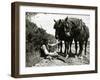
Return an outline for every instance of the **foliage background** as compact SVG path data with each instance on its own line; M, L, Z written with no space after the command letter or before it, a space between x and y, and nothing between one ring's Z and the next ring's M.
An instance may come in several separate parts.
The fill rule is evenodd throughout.
M56 40L54 36L50 34L47 33L46 30L42 29L44 28L39 28L35 23L30 21L30 16L31 18L32 13L28 13L27 11L26 16L26 67L32 67L33 66L41 60L40 57L44 55L45 54L41 53L40 49L41 51L41 47L43 44L47 44L48 40L49 42L50 43L54 43Z

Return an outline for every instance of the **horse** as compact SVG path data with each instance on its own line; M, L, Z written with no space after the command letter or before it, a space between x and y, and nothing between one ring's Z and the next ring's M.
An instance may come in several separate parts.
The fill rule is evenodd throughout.
M69 56L69 47L70 49L70 54L71 52L71 46L73 38L72 38L67 30L65 33L64 28L65 24L63 23L66 22L62 19L57 20L59 21L54 20L55 24L54 23L55 34L55 38L61 41L60 44L61 48L60 46L60 51L62 54L62 42L63 40L65 45L64 56L66 57L68 53ZM70 44L70 48L69 46Z
M65 18L65 22L67 27L66 28L65 26L66 30L70 31L70 34L73 38L75 42L75 48L76 52L75 50L75 55L80 56L82 55L83 48L83 44L85 44L85 55L86 55L87 41L88 43L89 35L89 30L85 23L81 20L83 19L71 18L67 18L69 17ZM79 48L80 46L79 50L79 54L77 54L77 42L79 42Z
M57 20L58 21L54 20L55 23L53 28L55 29L55 38L59 41L58 48L59 50L60 48L60 53L62 53L62 44L63 38L60 36L63 36L63 33L59 31L61 31L63 29L59 26L61 26L61 19Z

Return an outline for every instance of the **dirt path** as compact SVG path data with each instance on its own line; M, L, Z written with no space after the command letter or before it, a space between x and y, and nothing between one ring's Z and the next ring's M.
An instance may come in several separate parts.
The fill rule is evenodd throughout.
M82 58L75 57L77 58L71 57L66 59L65 57L65 63L63 60L57 59L56 58L49 60L51 59L44 59L42 58L40 62L35 65L36 66L58 66L71 65L78 65L89 64L89 59L88 61L87 57L83 56Z
M41 58L40 62L35 65L36 66L58 66L71 65L83 65L91 63L90 62L90 55L89 50L89 46L88 44L87 50L87 54L85 57L84 53L84 49L82 53L83 55L80 57L73 57L65 58L63 57L50 59L50 58L47 59ZM73 44L72 47L72 52L75 52L75 49Z

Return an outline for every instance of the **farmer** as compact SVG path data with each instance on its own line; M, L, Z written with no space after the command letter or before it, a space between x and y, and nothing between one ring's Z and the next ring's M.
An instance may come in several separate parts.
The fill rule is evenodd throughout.
M52 56L57 56L59 54L55 51L53 52L49 51L48 46L52 47L57 45L59 42L53 43L55 44L50 44L49 41L45 42L41 47L42 51L43 50L45 54L45 55Z
M61 56L57 53L57 50L56 50L52 52L49 50L48 46L53 47L59 44L61 42L57 41L55 42L57 43L52 44L48 43L50 42L46 40L42 41L44 42L41 47L41 50L44 51L40 54L44 54L44 58L46 59L53 60L55 58L60 60L64 62L65 62L65 58Z

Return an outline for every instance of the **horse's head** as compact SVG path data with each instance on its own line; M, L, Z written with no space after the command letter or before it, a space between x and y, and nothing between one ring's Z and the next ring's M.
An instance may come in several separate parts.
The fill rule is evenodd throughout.
M58 39L59 39L59 37L61 29L61 24L62 20L60 18L59 20L55 21L57 20L54 20L55 24L54 23L55 34L55 38Z
M78 19L77 24L74 23L74 27L75 29L74 30L78 32L76 33L80 33L83 29L83 26L86 24L81 20L83 19Z
M68 17L64 19L66 20L64 20L62 25L63 25L64 32L66 37L70 37L71 35L71 31L72 27L71 23L68 19L68 18Z

